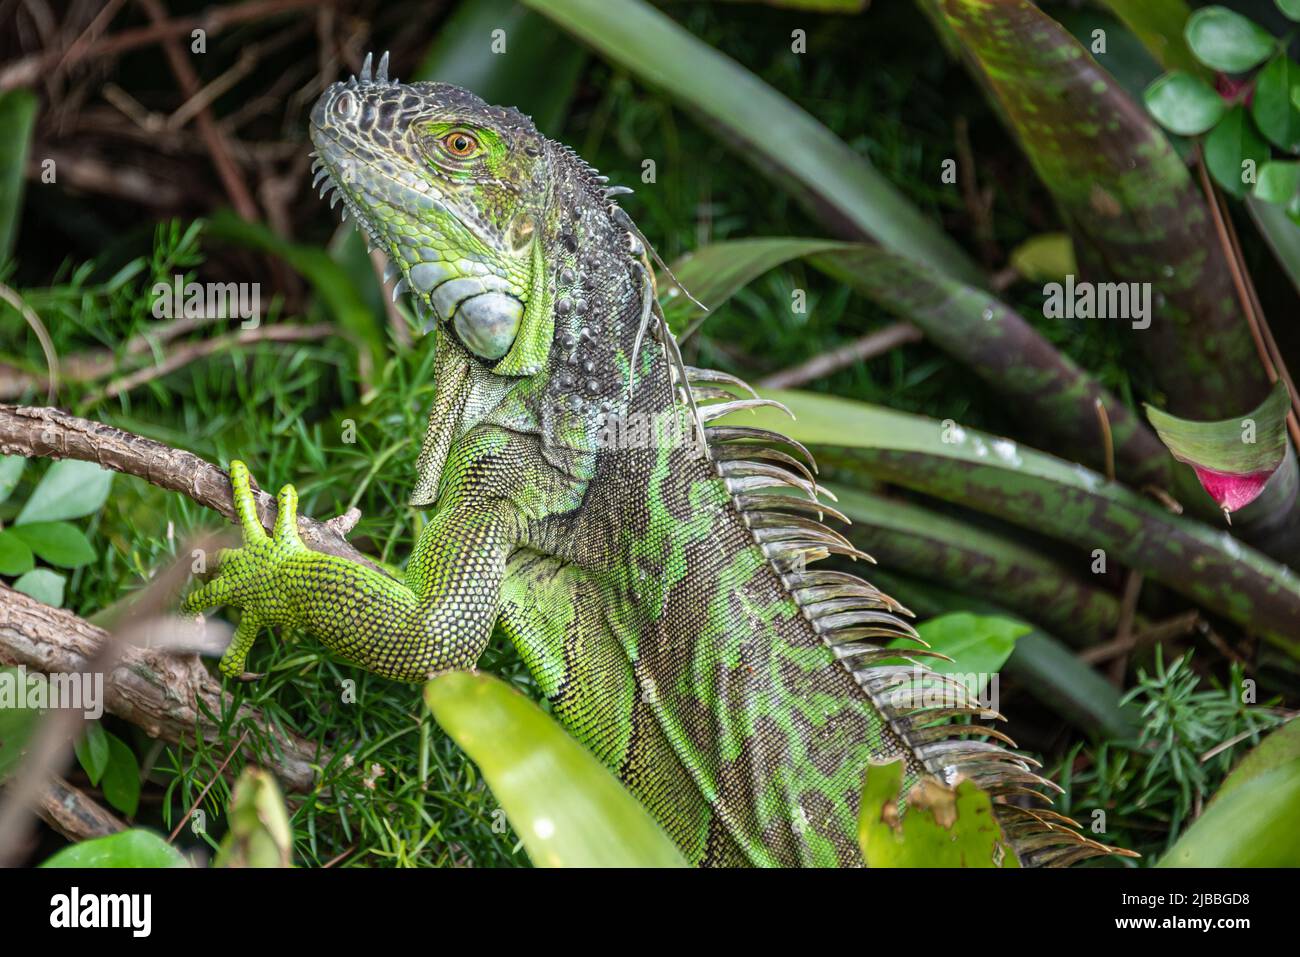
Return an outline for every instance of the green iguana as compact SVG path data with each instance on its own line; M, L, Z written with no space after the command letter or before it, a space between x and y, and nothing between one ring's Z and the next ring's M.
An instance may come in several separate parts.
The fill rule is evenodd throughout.
M982 711L959 683L915 667L880 663L901 653L881 646L896 637L916 638L901 606L859 577L806 565L829 554L867 558L819 520L826 512L807 449L776 433L714 420L763 403L733 376L686 366L658 306L648 243L614 198L619 193L571 150L540 135L528 117L449 85L389 81L386 53L372 76L369 55L360 76L329 87L310 113L316 179L392 263L436 338L436 395L410 502L433 510L400 580L344 559L308 550L296 536L296 491L282 488L272 536L259 525L244 464L230 466L244 546L223 554L218 575L186 598L190 613L226 603L243 611L220 670L238 676L259 629L270 624L302 626L342 657L387 678L416 683L441 670L473 668L497 626L512 640L563 724L626 783L693 863L712 865L860 865L856 815L864 771L871 760L903 755L909 775L968 776L996 796L1042 797L1031 762L994 742L1006 736L983 725L951 722ZM998 815L1023 862L1064 864L1108 851L1050 811L999 803Z

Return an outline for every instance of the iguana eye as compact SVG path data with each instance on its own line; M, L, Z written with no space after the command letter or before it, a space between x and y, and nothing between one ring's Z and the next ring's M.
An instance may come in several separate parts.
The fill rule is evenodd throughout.
M476 138L465 131L455 130L443 136L440 141L445 149L454 156L464 158L474 153L478 148L479 144Z

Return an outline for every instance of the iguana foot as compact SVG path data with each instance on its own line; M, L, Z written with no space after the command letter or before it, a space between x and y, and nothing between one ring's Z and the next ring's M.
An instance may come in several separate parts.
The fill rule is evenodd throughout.
M217 575L187 596L182 605L183 612L194 614L222 605L238 607L242 613L232 640L219 663L221 673L230 678L245 677L245 662L260 629L266 625L292 622L294 618L286 597L281 567L286 560L307 550L297 532L297 492L292 485L283 486L277 498L278 512L272 534L268 536L259 519L248 469L242 461L232 461L230 467L234 504L242 532L243 546L233 549L224 549L217 555Z

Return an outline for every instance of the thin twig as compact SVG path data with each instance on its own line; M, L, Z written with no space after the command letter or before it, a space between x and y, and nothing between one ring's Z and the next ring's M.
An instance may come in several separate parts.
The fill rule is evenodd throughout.
M213 785L221 776L250 733L250 729L246 728L240 738L230 750L225 758L168 837L168 843L174 843L181 830L202 802Z
M1130 568L1126 578L1119 611L1119 616L1115 642L1128 644L1131 650L1133 643L1132 633L1137 604L1144 580L1142 573ZM1126 650L1115 657L1110 666L1109 677L1112 683L1118 687L1122 687L1130 652Z
M1116 481L1114 448L1109 416L1102 398L1098 397L1093 400L1102 436L1104 456L1105 475L1110 482Z
M890 325L841 347L818 355L798 365L774 373L759 380L758 385L768 388L789 388L825 377L840 369L885 353L901 345L918 341L923 338L922 332L910 323L899 322Z

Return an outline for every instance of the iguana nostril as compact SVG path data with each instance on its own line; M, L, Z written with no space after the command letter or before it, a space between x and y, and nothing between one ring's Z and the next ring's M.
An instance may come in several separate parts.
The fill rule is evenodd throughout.
M344 91L335 101L334 106L334 110L342 119L349 119L355 114L357 106L357 100L355 96L349 92Z

